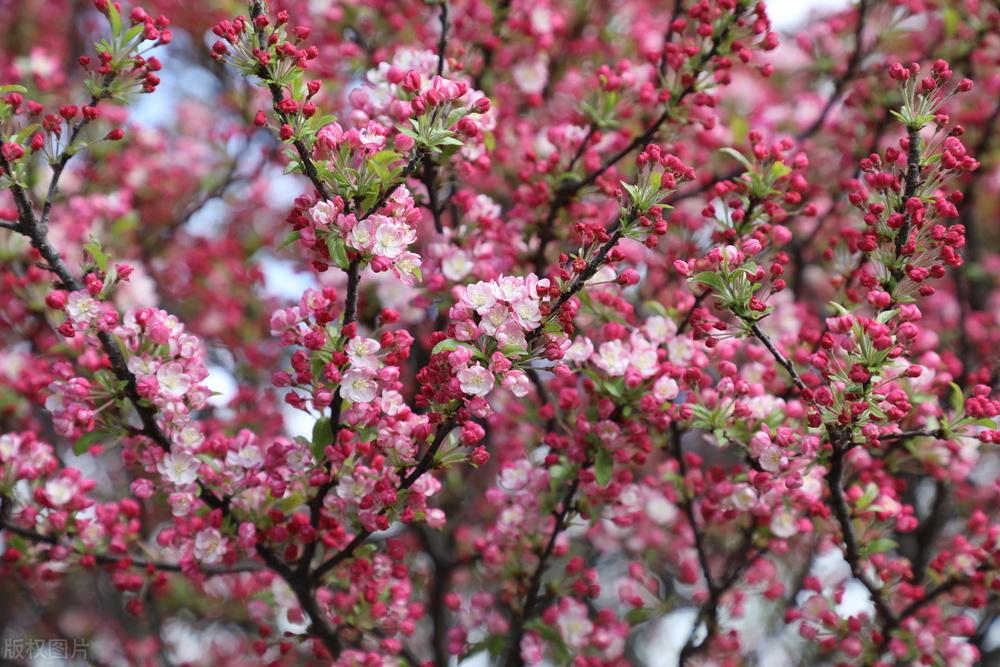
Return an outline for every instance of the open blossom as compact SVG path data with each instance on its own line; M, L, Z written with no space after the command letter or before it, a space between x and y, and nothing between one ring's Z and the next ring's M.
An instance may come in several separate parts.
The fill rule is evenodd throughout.
M539 291L547 289L549 282L546 278L539 280L533 273L525 277L513 276L502 276L493 281L487 282L483 281L466 286L459 304L480 316L480 325L486 334L495 337L503 344L525 345L525 334L538 328L541 322L541 315Z
M194 455L186 451L166 453L157 465L157 471L168 481L177 486L185 486L193 483L197 478L199 463Z
M372 222L375 226L373 254L389 258L396 258L411 244L416 240L416 232L405 223L396 221L380 216L374 216Z
M194 555L196 559L206 564L212 564L219 563L225 555L226 549L226 541L218 530L213 528L209 528L199 532L195 538L194 549Z
M100 302L91 296L83 292L72 292L68 295L65 308L67 314L74 323L83 327L92 324L100 313Z
M345 349L352 368L374 370L378 368L378 361L376 355L381 347L378 341L371 339L358 336L351 339L347 344Z
M662 376L657 380L653 386L653 394L659 401L667 401L675 399L679 394L679 388L678 384L674 379L667 376Z
M366 403L371 401L376 397L378 390L378 386L367 370L362 369L353 369L344 374L341 384L341 393L344 398L355 403Z
M556 623L563 640L571 647L581 650L590 640L594 630L594 626L590 619L585 606L581 603L571 598L565 598L561 601Z
M597 350L594 362L597 366L613 377L624 375L629 365L625 347L621 341L617 340L613 340L602 344Z
M361 666L478 663L618 667L635 662L701 664L971 665L993 659L1000 587L1000 392L998 388L1000 233L996 228L999 10L994 2L838 2L780 37L771 21L783 10L755 0L463 2L129 2L0 3L0 24L22 38L0 41L0 582L16 582L32 613L11 609L24 635L88 640L95 662L144 664L168 656L189 664ZM209 55L217 61L212 85L151 119L128 104ZM157 58L177 36L168 68Z
M160 366L156 372L156 378L160 389L164 395L173 398L180 398L184 396L190 388L191 383L185 375L183 367L180 363L174 362Z
M602 343L593 354L593 363L611 377L621 377L630 369L638 373L640 377L645 378L655 375L659 366L657 346L649 341L639 332L635 332L628 340L613 340Z
M328 243L331 238L341 240L346 248L362 256L377 273L391 269L404 284L413 284L419 277L420 257L408 249L418 240L413 224L420 218L409 189L402 185L394 188L378 212L371 211L360 219L357 214L346 212L342 200L320 200L312 204L301 218L310 225L299 230L300 237L324 260L330 261Z
M484 397L490 393L494 385L494 378L492 373L488 370L478 365L474 365L470 367L460 370L457 375L460 382L462 391L470 395Z

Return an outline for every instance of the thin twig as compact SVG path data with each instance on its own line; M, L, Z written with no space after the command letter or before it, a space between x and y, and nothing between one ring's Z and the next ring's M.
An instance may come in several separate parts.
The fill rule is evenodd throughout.
M58 546L76 553L83 557L90 557L100 564L130 566L141 569L151 568L159 571L170 572L184 572L185 570L179 563L175 563L145 559L128 555L120 555L92 553L83 550L75 545L64 542L57 537L40 533L5 520L0 523L0 530L7 531L28 540L53 546ZM203 573L211 575L220 575L259 571L262 567L254 562L230 566L215 566L201 565L197 566L197 570Z

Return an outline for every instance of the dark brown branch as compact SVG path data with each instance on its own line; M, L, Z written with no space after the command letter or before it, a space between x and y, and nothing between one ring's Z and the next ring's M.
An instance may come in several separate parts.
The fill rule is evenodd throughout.
M695 92L698 84L698 76L701 72L701 68L716 55L719 45L733 27L734 22L729 20L718 37L712 40L712 44L708 51L700 54L697 63L694 67L695 73L690 82L676 95L671 95L660 115L641 133L633 138L627 145L605 160L600 167L586 175L581 179L567 182L557 189L550 203L546 217L539 227L539 246L536 250L534 257L536 273L543 274L547 246L554 238L554 225L560 211L567 206L580 191L596 182L600 177L633 151L646 145L653 140L661 128L673 115L676 109L688 95Z
M553 514L555 521L553 529L544 547L538 554L538 561L529 581L524 603L519 611L515 614L509 634L510 637L504 662L505 667L520 667L524 664L520 651L520 645L526 623L531 620L536 612L540 597L542 579L559 536L566 527L569 514L574 506L574 499L580 484L580 478L578 474L574 478ZM583 467L589 466L588 461Z
M833 85L833 90L814 120L807 126L797 133L795 138L800 142L807 140L825 126L827 118L851 81L857 76L861 61L864 56L863 41L863 34L870 0L860 0L858 9L859 13L854 35L854 46L843 74L835 79ZM697 196L705 192L717 183L734 179L742 173L742 168L734 168L721 174L717 174L708 180L675 195L671 201L676 202Z
M439 425L436 431L434 440L411 472L400 482L400 489L408 489L425 473L433 466L436 455L447 436L451 433L455 425L454 420L446 420ZM363 544L373 532L364 528L342 549L333 556L315 568L309 576L310 581L317 582L326 574L351 557L356 550Z
M448 20L448 0L441 0L439 17L440 27L440 33L438 45L438 54L437 75L443 77L447 44L449 23Z
M792 362L781 353L768 335L761 330L756 322L752 321L744 320L749 326L749 330L768 350L776 361L786 370L796 387L801 390L805 390L806 386L797 371Z
M74 552L83 557L91 557L98 563L110 565L126 565L141 569L152 568L159 571L170 572L184 572L180 564L146 559L127 555L118 555L91 553L80 549L74 545L63 542L55 536L47 535L25 528L5 520L0 523L0 530L9 532L34 542L57 546ZM257 563L248 563L240 565L222 566L199 565L198 570L203 573L210 575L219 575L258 571L262 568Z
M884 598L881 589L872 582L864 571L860 552L852 521L851 511L846 499L842 485L845 469L845 457L849 449L850 430L845 428L831 433L831 444L833 451L830 466L826 479L829 490L833 512L839 526L845 547L844 557L850 568L853 577L863 584L869 593L877 613L882 619L884 624L895 624L899 622Z
M796 137L800 142L816 133L824 124L830 112L840 98L847 85L856 75L864 53L864 32L867 14L869 9L869 0L859 0L854 35L854 45L845 70L843 74L834 80L834 88L820 112L811 124L802 130Z
M885 624L881 630L882 638L875 652L867 664L874 664L886 650L891 640L891 633L896 629L907 619L913 616L940 597L949 593L959 587L973 583L967 578L963 577L951 576L929 590L920 598L911 602L896 616ZM976 570L983 572L989 569L989 560L982 565Z
M904 190L898 210L904 217L903 224L897 232L894 243L895 247L895 257L898 264L903 254L903 248L907 242L910 234L911 222L910 215L907 211L906 204L911 197L915 196L920 184L920 162L921 158L919 128L915 127L907 127L908 139L907 162ZM892 273L897 284L902 280L904 273L901 266L895 266Z

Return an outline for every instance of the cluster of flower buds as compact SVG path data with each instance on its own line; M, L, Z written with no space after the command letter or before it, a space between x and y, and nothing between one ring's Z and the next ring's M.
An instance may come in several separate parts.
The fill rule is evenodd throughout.
M375 69L368 72L365 84L351 92L350 99L354 109L349 118L356 126L363 127L374 121L397 132L395 143L399 150L406 152L415 146L429 152L451 154L456 149L463 165L486 170L490 164L486 148L487 136L494 130L496 121L489 99L480 91L474 90L466 80L438 75L438 56L430 51L399 50L391 62L383 62Z

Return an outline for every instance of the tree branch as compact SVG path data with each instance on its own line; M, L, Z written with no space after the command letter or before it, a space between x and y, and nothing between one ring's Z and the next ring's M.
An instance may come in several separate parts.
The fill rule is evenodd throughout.
M87 552L72 544L64 542L54 536L46 535L30 529L19 526L7 520L2 520L0 524L0 530L7 531L28 540L53 546L58 546L76 553L83 557L90 557L100 564L132 566L141 569L152 568L159 571L170 572L183 572L184 570L180 564L146 559L127 555L120 555L102 554ZM199 565L198 570L203 573L211 575L219 575L258 571L262 568L256 562L230 566L217 566Z

